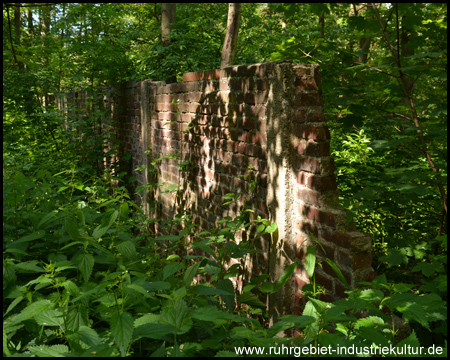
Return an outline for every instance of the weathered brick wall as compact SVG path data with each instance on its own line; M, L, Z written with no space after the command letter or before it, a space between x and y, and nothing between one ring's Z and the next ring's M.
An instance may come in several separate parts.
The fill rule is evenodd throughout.
M156 181L179 185L183 188L182 207L190 209L202 229L213 228L222 217L235 215L238 209L223 205L226 193L249 192L249 182L240 175L250 175L252 180L260 181L255 193L249 197L249 205L254 211L254 215L268 218L277 223L279 229L269 238L251 239L263 253L246 262L250 273L270 272L272 280L277 280L287 266L294 262L302 263L308 246L315 240L324 247L326 255L317 247L319 257L327 257L335 262L351 286L370 277L373 273L371 266L371 238L348 225L345 211L339 207L333 160L330 156L330 135L323 112L321 96L321 80L318 66L285 62L276 62L230 67L225 69L184 74L182 83L168 84L147 80L125 84L120 90L115 110L118 138L123 141L123 149L132 154L128 170L136 177L136 185L143 185L149 181L147 172L132 172L135 168L172 153L182 153L182 159L165 159L157 163L158 173ZM299 265L295 274L282 290L268 300L273 320L281 314L298 312L302 305L301 288L309 281L304 266ZM345 296L345 288L330 266L324 260L321 267L316 266L316 283L323 285L328 293L322 299L331 300ZM153 195L161 202L157 217L170 218L176 200L174 194L160 192ZM180 174L177 164L188 158L195 167L186 174ZM141 203L148 213L148 203ZM143 152L151 148L150 156Z

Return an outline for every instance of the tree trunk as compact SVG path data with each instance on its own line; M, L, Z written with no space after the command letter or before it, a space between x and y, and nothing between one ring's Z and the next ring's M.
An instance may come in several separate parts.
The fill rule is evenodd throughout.
M360 42L360 46L359 50L364 53L360 54L362 55L359 55L358 60L360 63L366 63L368 59L368 52L370 48L371 40L371 38L368 38L364 37L360 39L359 44Z
M162 6L161 28L162 34L162 40L165 46L170 44L169 38L170 30L171 32L170 24L174 24L176 21L176 4L172 3L163 3Z
M161 39L165 47L170 45L169 33L170 35L171 29L170 24L174 24L176 21L176 3L162 3L161 30L162 35ZM176 75L171 75L166 79L166 83L168 84L177 82Z
M29 34L33 36L34 34L33 18L32 9L33 8L29 7L27 8L27 12L28 30Z
M14 15L15 35L15 44L19 45L20 43L20 32L21 34L20 27L21 22L20 15L20 3L15 3L14 10Z
M15 35L15 39L14 43L17 45L20 45L21 29L21 18L20 7L20 3L15 3L14 12L14 19ZM17 62L19 69L24 69L24 65L22 61L18 60Z
M322 13L319 17L319 33L321 38L324 38L324 26L325 20L324 13Z
M236 51L237 41L238 36L239 24L241 12L241 3L230 3L229 6L227 26L227 30L223 47L222 51L221 62L220 68L222 69L228 66L232 66L233 64Z

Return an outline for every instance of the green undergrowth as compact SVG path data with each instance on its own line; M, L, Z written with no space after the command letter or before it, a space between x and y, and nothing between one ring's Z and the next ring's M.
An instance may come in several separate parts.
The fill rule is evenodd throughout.
M60 146L57 157L46 156L51 143L29 144L9 138L3 145L3 356L105 356L228 356L251 355L252 347L262 348L266 355L275 354L269 347L294 346L303 349L320 346L371 346L401 349L405 346L416 347L421 346L421 332L432 334L446 353L446 303L442 297L442 279L433 278L428 287L417 289L412 285L401 283L389 283L384 275L358 289L348 289L348 297L331 304L317 299L322 290L315 284L314 270L317 265L314 245L308 249L304 265L295 263L289 266L280 278L272 282L268 274L247 279L241 292L237 291L231 280L244 274L246 256L257 252L251 240L276 231L276 225L265 219L254 219L245 204L237 216L224 218L216 229L206 232L199 232L188 211L183 211L170 220L152 219L167 231L166 235L156 235L148 231L149 221L131 198L125 186L112 186L113 182L121 179L105 174L89 173L85 164L63 160L76 158L71 147ZM297 266L305 266L312 283L304 288L304 295L309 299L301 315L289 314L282 316L270 327L266 326L269 315L265 300L267 295L277 292L293 274ZM395 315L413 325L413 329L400 339ZM229 206L238 201L242 194L230 194L225 197ZM239 242L236 235L247 229L251 237ZM433 275L427 263L422 263L419 271ZM228 268L229 258L239 259L239 263ZM166 189L178 195L180 187ZM330 259L339 277L345 280ZM300 335L292 337L292 330ZM439 282L433 289L432 281Z

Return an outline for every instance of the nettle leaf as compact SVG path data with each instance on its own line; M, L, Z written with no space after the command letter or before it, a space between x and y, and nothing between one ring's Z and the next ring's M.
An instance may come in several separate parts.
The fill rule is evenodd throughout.
M44 326L61 326L64 322L63 316L62 312L57 309L53 310L48 310L34 317L35 320L39 325Z
M76 332L81 326L85 326L89 325L88 309L84 306L79 303L78 304L70 307L67 313L66 317L65 322L67 329Z
M87 282L91 276L95 261L93 256L89 254L80 254L77 259L78 267L83 277L85 282Z
M261 301L260 301L256 295L250 292L249 292L241 294L237 298L237 302L245 304L259 308L266 309L266 305Z
M193 280L197 273L198 269L200 266L201 262L198 262L188 267L184 274L183 281L185 286L190 286Z
M228 310L233 310L235 306L235 299L234 288L233 283L228 279L224 279L226 280L221 280L216 283L216 289L222 290L233 294L231 295L222 295L221 298L225 303Z
M395 350L396 349L403 349L407 346L418 348L421 346L420 342L415 333L415 332L414 328L411 333L407 338L396 344ZM401 350L397 353L400 354L401 354L403 350Z
M129 213L129 207L127 202L126 201L122 203L120 207L121 213L125 215L127 217Z
M126 355L126 351L129 344L131 340L133 332L133 323L134 321L132 315L126 312L119 314L115 311L111 318L110 322L111 332L114 338L115 342L119 348L122 357Z
M316 248L313 246L308 246L307 251L305 257L305 267L309 278L312 279L314 272L316 260Z
M181 236L177 235L163 235L165 236L160 236L154 239L157 241L177 241L181 239Z
M161 281L155 281L157 282L146 283L142 284L142 287L146 290L150 292L152 292L160 290L166 290L170 289L171 285L169 282Z
M365 289L364 291L363 289L359 295L359 298L368 301L373 302L382 300L384 296L384 294L382 291L374 289Z
M9 356L11 355L11 353L8 348L8 337L6 333L4 327L3 329L3 351L4 355Z
M80 293L80 291L76 284L74 283L70 280L67 280L63 282L62 285L66 290L68 293L74 297L78 296Z
M45 234L46 234L44 230L40 230L38 231L20 238L12 243L10 244L17 244L25 242L27 242L39 239L45 236Z
M160 322L165 323L177 328L181 329L181 331L174 331L178 334L182 334L188 331L192 327L193 323L191 317L190 311L183 299L175 299L177 300L170 299L162 309L160 316Z
M203 307L198 309L193 310L191 316L196 319L204 321L209 321L213 322L219 320L228 320L238 322L247 321L251 321L251 319L239 316L223 310L220 310L215 307Z
M286 269L280 277L278 281L273 290L273 292L276 292L281 289L281 288L287 281L295 270L299 263L295 262L292 264L287 268Z
M64 357L69 355L70 354L68 346L64 345L54 345L50 346L46 345L41 345L37 346L33 346L27 348L31 353L40 357Z
M133 284L129 284L124 288L124 292L126 293L135 295L140 294L147 298L150 297L151 297L148 291L143 287L139 285Z
M163 269L163 280L166 280L168 277L181 270L184 269L185 265L183 263L179 263L173 262L175 263L170 263L166 265Z
M261 292L266 293L270 293L274 292L274 288L275 288L274 284L271 282L265 282L258 287ZM254 284L253 286L255 286Z
M316 338L318 333L319 333L320 326L319 322L321 317L314 306L310 300L306 304L303 312L302 315L305 316L311 317L315 319L315 321L310 322L304 329L304 334L306 335L306 339L305 341L311 340Z
M360 319L356 322L355 327L356 332L360 335L362 339L367 340L371 343L380 344L383 346L388 346L388 340L383 333L384 323L382 319L377 317L372 316L364 319Z
M34 317L48 310L53 309L55 304L48 300L40 300L31 304L21 311L19 314L12 316L10 322L6 321L6 326L10 325L14 325Z
M46 224L46 226L50 225L45 223L49 222L53 217L55 217L57 213L56 211L53 211L43 217L39 223L37 227L40 228L45 224Z
M4 312L4 317L7 314L24 299L24 295L23 297L22 295L14 299L8 307L5 313Z
M153 323L148 323L141 325L137 326L133 334L133 339L146 338L156 339L160 339L166 335L181 331L182 330L169 324Z
M71 340L79 340L83 342L87 345L92 347L93 346L97 346L101 344L101 339L95 330L89 327L85 326L80 326L77 332L73 333L74 334L67 335L67 338Z
M36 260L31 260L33 261L22 262L15 264L15 269L18 270L19 274L21 272L44 272L46 271L42 268L38 266L37 267L38 261Z
M81 240L81 237L79 231L79 227L77 223L72 219L65 219L64 222L64 227L69 235L71 239L77 241L77 240Z
M194 294L201 295L213 295L211 296L217 295L221 296L226 295L224 296L230 295L234 295L234 291L231 293L227 291L204 285L196 285L192 290Z
M134 243L130 241L125 241L123 242L122 242L117 245L117 249L122 255L131 260L135 260L137 258L136 249Z
M100 225L96 227L94 231L92 236L96 239L97 239L104 235L109 229L113 224L117 218L119 213L117 210L110 210L105 213L105 214L102 219L102 221Z

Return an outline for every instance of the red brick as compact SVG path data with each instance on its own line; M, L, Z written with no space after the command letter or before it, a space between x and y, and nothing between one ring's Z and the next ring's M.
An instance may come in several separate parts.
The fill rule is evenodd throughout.
M242 120L242 125L243 129L248 130L253 130L255 127L255 119L252 117L244 117Z
M268 98L268 91L260 91L256 94L255 99L255 103L258 104L265 104L267 102Z
M302 110L296 109L294 113L294 122L300 123L304 123L306 120L306 110Z
M322 106L322 100L320 94L316 93L307 93L309 94L301 93L296 93L294 103L294 105L298 107L301 106Z
M305 171L319 174L322 170L321 162L317 159L312 158L303 156L297 156L296 163L297 168L301 171Z
M309 283L309 281L303 279L297 276L295 278L296 290L297 288L300 292L302 290L303 286Z
M303 221L298 220L295 224L295 228L310 236L311 234L315 237L317 238L318 234L318 228L313 224L309 222Z
M306 68L298 67L294 67L294 72L295 76L308 76L312 75L311 73L311 69L310 67Z
M183 82L197 81L204 80L212 80L219 79L220 77L220 70L211 70L207 71L191 72L183 74Z
M294 142L294 147L300 155L305 155L317 157L326 157L330 156L330 147L329 142L316 142L306 141L301 139Z
M297 124L299 125L295 125L294 130L294 134L299 138L318 141L325 140L329 140L330 138L330 134L327 126L323 126L319 127L315 126L303 125Z
M317 206L319 206L320 202L320 193L311 190L305 189L299 189L296 194L298 199L299 199L305 203Z
M319 89L318 85L313 77L305 77L301 78L296 78L295 82L294 83L295 89L298 91L318 91Z
M359 253L361 254L356 254L352 255L352 269L355 270L371 267L372 261L372 254L370 253Z
M244 109L244 113L246 116L265 117L266 115L266 107L261 105L253 105L249 106L247 105Z
M325 212L309 205L301 204L299 209L302 214L309 220L318 222L319 223L324 224L332 228L336 227L336 215L328 212Z
M248 133L248 139L247 141L252 143L255 144L262 145L266 145L267 143L267 138L265 134L253 133Z
M233 141L241 141L246 142L247 140L247 136L250 134L246 131L230 129L230 136Z
M330 291L333 291L333 281L327 277L322 274L322 273L318 271L318 272L315 273L315 279L316 283L322 286L326 289Z
M313 113L309 113L307 117L309 123L310 122L325 122L325 116L323 112L317 112Z

